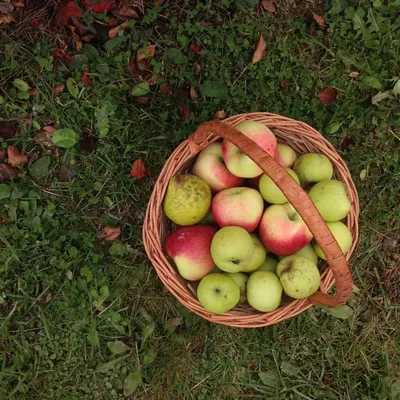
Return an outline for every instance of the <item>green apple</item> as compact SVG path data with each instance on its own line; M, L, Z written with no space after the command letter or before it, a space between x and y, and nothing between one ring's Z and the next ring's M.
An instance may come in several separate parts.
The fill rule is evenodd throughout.
M237 305L240 298L240 290L238 284L233 279L226 275L221 273L212 273L205 276L200 282L197 289L197 294L199 302L209 311L218 314L223 313L231 309Z
M318 290L320 283L320 274L316 265L310 260L304 257L293 256L289 256L279 262L277 269L277 274L283 287L284 292L289 296L295 299L301 299L309 297Z
M343 254L347 254L351 247L353 242L353 239L350 231L345 224L339 221L335 222L327 222L327 225L334 237L338 243L343 253ZM322 259L326 260L325 254L322 251L318 244L314 242L314 249L317 255Z
M329 222L338 221L346 217L351 209L351 203L345 186L342 182L335 180L323 180L312 187L308 194L314 204L324 220Z
M318 256L314 250L312 245L311 244L307 244L306 246L289 256L293 256L304 257L310 259L316 266L318 263ZM280 261L281 260L287 257L279 257Z
M228 226L220 229L214 236L211 245L211 255L217 267L226 272L234 273L239 272L251 262L254 251L254 247L252 239L249 233L244 228L233 226Z
M316 153L307 153L309 154L304 154L299 157L294 164L293 168L301 182L302 186L306 186L310 183L317 182L324 180L328 180L332 178L333 172L333 167L331 162L325 155Z
M271 272L276 273L277 266L279 262L277 258L273 256L269 255L267 255L265 262L256 270L259 271L267 271Z
M283 193L274 182L267 174L263 174L260 179L259 185L259 189L262 196L268 203L275 204L283 204L289 202ZM296 173L290 168L284 168L292 177L299 185L300 183L299 179Z
M257 270L264 262L266 258L267 253L266 249L260 240L255 234L251 234L251 236L253 243L254 247L254 251L253 256L249 264L242 269L241 272L251 272Z
M246 291L248 276L245 274L240 272L238 273L224 273L231 278L236 282L239 287L240 291L240 297L239 304L241 304L245 303L247 298L246 295Z
M274 273L267 271L256 271L251 274L247 282L247 301L256 310L264 312L269 312L278 308L281 302L282 290L282 286L278 278Z

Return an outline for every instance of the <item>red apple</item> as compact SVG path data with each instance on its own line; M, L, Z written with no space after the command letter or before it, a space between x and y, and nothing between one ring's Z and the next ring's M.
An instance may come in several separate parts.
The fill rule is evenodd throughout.
M292 167L294 163L297 159L297 155L295 151L289 146L285 144L278 144L277 147L277 152L276 159L281 166L285 168L292 168Z
M261 218L264 207L264 202L260 193L254 189L246 187L237 187L223 190L216 195L213 199L211 207L212 214L215 220L220 227L231 226L239 226L250 232L254 231L257 227Z
M236 176L247 178L253 178L259 175L263 172L261 168L237 147L233 144L225 139L222 144L222 152L225 163L229 171ZM236 129L248 137L274 158L276 158L277 145L277 141L275 136L268 127L261 123L254 121L246 121L236 126Z
M214 236L217 231L215 227L207 225L194 225L180 228L170 233L165 242L165 247L168 254L174 261L177 267L179 274L184 278L190 281L194 281L199 280L212 271L215 265L211 255L211 243Z
M298 251L308 244L312 239L312 235L305 223L290 203L286 203L282 205L272 205L265 210L260 223L259 230L261 240L266 247L273 253L279 256L284 256L292 254Z
M213 192L218 192L224 189L241 186L243 183L243 178L238 177L229 172L223 161L222 148L222 142L214 142L203 149L199 154L193 167L193 173L207 182Z

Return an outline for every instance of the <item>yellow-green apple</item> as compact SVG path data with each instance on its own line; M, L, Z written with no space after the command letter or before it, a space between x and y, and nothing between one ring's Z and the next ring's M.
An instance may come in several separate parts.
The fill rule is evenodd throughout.
M278 308L281 301L282 291L282 286L278 277L274 273L267 271L256 271L251 274L247 282L247 301L256 310L264 312L269 312Z
M254 247L254 251L253 256L249 264L242 269L241 272L252 272L258 269L264 262L266 258L267 252L265 247L260 240L255 234L251 234L251 236L253 243Z
M215 264L211 255L211 246L212 240L217 231L216 227L205 225L194 225L196 226L182 227L169 234L166 240L165 245L166 252L174 261L177 267L179 274L184 278L191 281L199 280L212 271Z
M351 208L351 203L345 186L342 182L335 180L324 180L314 185L310 190L308 194L310 198L321 215L324 220L330 222L339 221L347 216Z
M310 260L304 257L290 256L280 261L277 268L277 274L283 287L284 292L289 296L296 299L302 299L310 296L318 290L320 283L320 274L316 265Z
M262 196L268 203L275 204L283 204L288 202L287 198L274 182L267 174L263 174L260 179L259 184L259 189ZM300 183L299 179L296 173L290 168L284 168L299 185Z
M342 251L344 255L349 251L353 243L353 239L350 231L345 224L339 221L334 222L327 222L327 225ZM314 249L317 255L322 259L326 260L325 254L322 251L320 247L317 243L314 243Z
M298 251L290 255L290 256L294 256L303 257L307 258L317 265L318 263L318 256L314 250L312 244L308 244ZM278 258L281 260L289 256L282 257L282 256Z
M304 154L299 157L294 164L293 168L300 180L302 186L306 186L310 183L319 182L323 180L328 180L332 178L333 172L333 167L329 159L325 155L316 153L307 153L309 154Z
M267 271L271 272L276 273L277 266L279 262L277 258L271 255L267 255L267 256L264 263L256 270L259 271Z
M278 144L277 147L277 152L276 159L281 166L285 168L292 168L293 165L297 159L297 155L295 151L289 146L285 144Z
M213 216L215 220L220 227L231 226L238 226L243 228L250 232L254 231L258 225L262 215L264 207L264 202L262 197L258 191L254 189L246 187L238 187L223 190L216 194L212 201L211 210Z
M239 177L248 178L253 178L263 173L260 167L236 146L232 143L225 139L222 144L222 151L225 164L231 173ZM276 157L277 141L275 136L270 129L263 124L255 121L246 121L236 126L236 129L248 137L257 144L266 152L274 158Z
M213 273L204 277L200 282L197 289L197 296L200 303L209 311L218 314L224 313L237 305L240 299L240 290L238 284L230 277L221 273Z
M246 290L248 277L247 275L241 272L237 272L239 273L224 273L227 275L235 281L239 287L240 291L240 297L239 304L241 304L245 303L247 298L246 294Z
M198 156L193 167L193 173L207 182L213 192L215 192L232 187L237 187L243 185L243 179L232 174L227 168L224 163L222 153L222 142L214 142L203 149Z
M312 235L305 223L290 203L286 203L282 205L270 205L265 211L260 222L259 229L260 238L264 245L273 253L279 256L284 256L292 254L299 250L309 243L312 239Z
M217 267L226 272L234 273L239 272L247 265L251 262L253 256L254 248L252 239L249 233L243 228L234 226L222 227L216 234L215 234L211 243L211 255Z

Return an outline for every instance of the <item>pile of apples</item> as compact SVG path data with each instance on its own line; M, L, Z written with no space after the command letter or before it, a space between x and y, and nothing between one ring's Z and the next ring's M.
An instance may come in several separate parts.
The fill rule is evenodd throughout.
M188 281L199 281L197 288L198 299L204 308L214 313L223 313L245 302L260 312L271 312L279 307L283 292L295 300L308 297L317 291L320 285L318 259L326 259L305 223L274 182L261 168L229 141L223 140L209 145L200 152L194 164L191 174L176 175L169 183L163 205L166 216L180 227L167 236L164 249L173 260L180 275ZM337 241L345 255L352 246L352 235L342 220L348 215L351 205L344 183L332 179L333 167L328 158L322 154L310 153L298 157L295 151L287 145L278 143L274 134L263 124L253 121L246 121L235 128L247 136L278 161L295 180L305 189Z

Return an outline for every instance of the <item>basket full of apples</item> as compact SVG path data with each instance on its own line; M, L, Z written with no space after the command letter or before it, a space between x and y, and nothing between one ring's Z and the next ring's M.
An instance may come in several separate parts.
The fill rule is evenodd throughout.
M238 327L256 327L272 325L302 312L314 304L333 306L344 304L351 296L352 282L348 261L357 244L359 204L357 192L348 168L330 143L318 132L307 124L278 115L267 113L252 113L233 116L221 122L208 122L203 124L186 140L179 145L167 161L158 178L148 205L143 230L143 238L145 249L159 277L173 295L191 311L212 322ZM335 292L329 292L335 283Z

